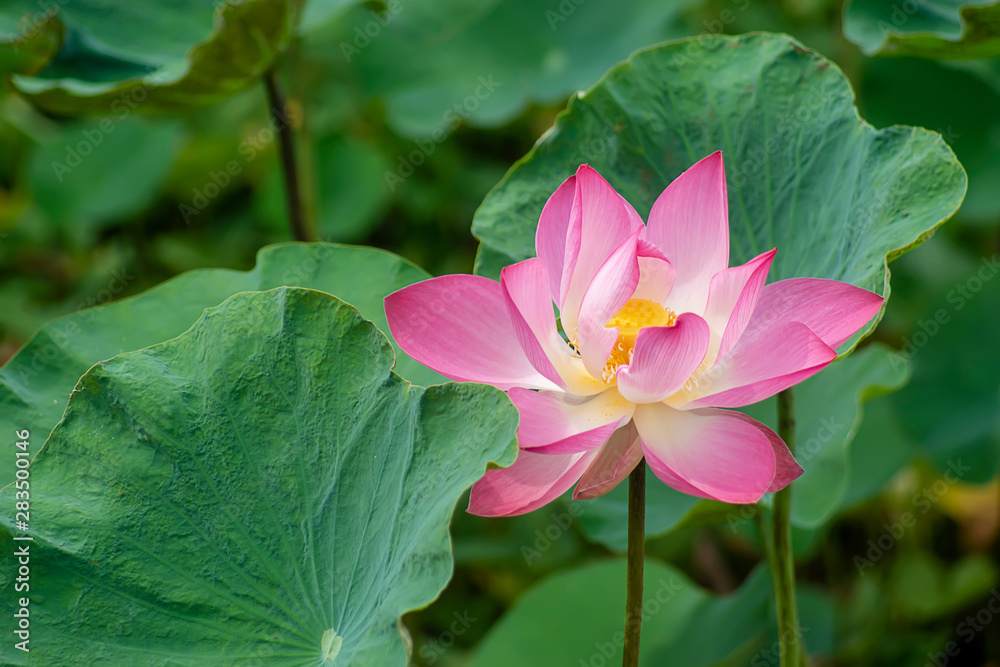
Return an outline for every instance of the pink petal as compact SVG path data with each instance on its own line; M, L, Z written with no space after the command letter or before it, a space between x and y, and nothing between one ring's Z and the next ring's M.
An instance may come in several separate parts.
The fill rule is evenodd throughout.
M797 322L790 322L777 329L765 338L759 338L746 344L741 340L728 357L707 372L696 376L697 386L690 394L684 409L704 407L739 407L763 400L813 375L836 358L836 351L829 347L805 325ZM679 405L682 397L678 396L671 404Z
M643 328L638 333L632 359L628 366L620 369L617 374L618 390L624 398L635 403L649 403L661 401L678 391L687 381L702 362L708 347L710 336L709 327L705 320L693 313L685 313L680 315L673 326Z
M534 453L549 455L560 455L591 451L602 447L619 427L619 423L613 423L588 431L573 435L553 443L525 449Z
M639 230L639 238L637 244L637 251L639 256L658 259L669 263L669 261L665 254L656 246L647 240L643 238L645 229L643 228Z
M521 448L535 450L541 453L567 453L600 447L621 423L629 420L635 407L626 400L613 388L587 399L558 392L542 392L514 388L507 393L519 411L520 420L517 433L518 443Z
M576 176L570 176L557 189L547 201L541 213L535 239L536 254L545 265L549 279L552 300L557 303L561 303L560 286L565 265L566 243L571 214L577 189Z
M505 298L499 283L482 277L467 275L448 275L413 284L385 297L385 308L390 330L397 344L414 359L453 380L487 383L505 390L516 386L556 390L556 385L535 370L521 348L508 313Z
M584 366L594 378L600 378L606 362L618 337L618 328L606 328L606 324L625 304L633 294L638 283L640 274L637 251L638 231L616 249L596 274L588 288L582 302L576 341L580 350Z
M713 496L693 486L661 462L652 457L646 456L646 462L650 467L656 477L672 488L682 493L692 496L715 500Z
M572 336L577 327L577 318L584 295L598 271L616 249L637 231L642 229L641 219L612 187L594 170L586 165L581 165L576 174L577 189L567 235L564 268L561 278L559 306L564 330Z
M468 512L476 515L493 517L518 515L532 511L559 497L577 481L597 454L596 450L591 452L563 455L551 455L535 454L525 450L519 450L515 463L507 468L490 469L472 488Z
M726 269L713 276L710 284L705 316L712 333L712 343L710 351L710 363L725 357L744 331L757 303L758 297L765 283L776 249L760 255L744 265Z
M782 439L773 430L743 413L735 411L720 411L742 420L752 425L762 432L768 439L774 451L776 466L775 476L767 492L772 493L779 491L803 474L803 469L795 459Z
M628 219L629 229L633 230L645 230L645 224L642 218L633 207L623 196L619 195L620 201Z
M656 247L640 238L637 249L639 270L639 280L632 298L649 300L662 305L667 301L672 288L675 276L675 271L673 267Z
M561 354L570 355L557 331L554 312L548 291L544 289L547 279L546 270L541 260L534 258L508 266L501 271L500 284L506 298L508 311L515 333L526 356L537 371L557 385L562 386L562 381L551 360Z
M835 349L872 319L879 311L884 301L883 297L869 291L841 281L812 278L793 278L766 285L761 291L758 302L744 333L745 337L752 338L771 335L770 331L789 321L801 322L807 326L829 346Z
M775 459L774 450L768 438L760 429L727 411L717 410L677 411L661 403L638 406L633 420L642 440L645 456L655 474L670 486L687 493L692 488L701 496L729 503L743 504L756 502L770 487L775 476Z
M698 162L673 181L655 202L650 213L645 238L660 248L677 271L669 306L676 312L704 312L711 277L728 267L729 246L728 210L724 167L721 152L716 152Z
M500 283L506 299L508 312L517 338L525 354L535 369L542 375L557 385L577 394L587 395L604 391L606 386L586 372L581 361L572 356L567 344L558 332L552 303L547 286L547 271L541 259L533 258L506 267L501 271Z
M633 423L630 422L617 430L604 445L582 476L573 493L573 498L579 500L599 497L610 491L629 475L636 465L640 464L643 454L638 434Z

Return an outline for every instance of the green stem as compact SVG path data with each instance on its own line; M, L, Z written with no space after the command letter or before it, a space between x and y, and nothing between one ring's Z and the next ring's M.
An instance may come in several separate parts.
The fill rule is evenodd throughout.
M277 131L287 204L289 220L293 236L297 241L310 242L315 240L308 224L303 203L297 162L295 152L294 133L285 96L279 84L275 66L264 72L263 79L268 99L272 124Z
M801 643L795 594L795 581L794 560L792 552L790 518L792 489L790 485L775 494L773 503L771 563L777 606L780 659L781 667L804 667L804 650ZM795 449L795 433L794 400L792 388L778 393L778 433L793 454Z
M643 597L643 573L645 536L644 532L645 514L645 481L646 465L644 460L640 460L629 476L627 570L625 630L623 657L623 667L636 667L639 663L639 651Z

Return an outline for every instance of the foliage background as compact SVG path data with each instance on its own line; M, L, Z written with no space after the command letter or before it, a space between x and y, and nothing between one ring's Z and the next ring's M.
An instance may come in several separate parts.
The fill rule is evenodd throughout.
M831 522L797 533L808 645L819 665L923 665L954 639L962 648L948 665L1000 664L1000 622L986 623L966 643L961 625L996 593L1000 547L1000 280L996 279L1000 236L1000 72L991 59L954 62L913 57L873 58L843 36L843 4L826 0L677 0L447 1L391 0L390 4L309 3L279 67L298 137L308 208L321 240L374 246L396 252L435 275L472 271L477 245L469 230L475 209L512 164L528 152L573 94L592 85L605 70L638 48L683 35L783 31L836 62L854 87L861 116L875 126L917 125L941 132L969 173L969 193L959 213L926 244L892 264L893 291L886 314L873 339L898 350L913 368L906 387L871 399L851 448L848 499ZM6 361L47 319L136 294L184 271L206 267L250 270L259 247L289 240L275 139L261 85L168 114L101 103L89 116L38 109L17 92L10 77L0 97L0 361ZM417 665L491 665L489 646L503 644L496 621L552 572L606 559L610 550L580 529L594 519L558 504L519 519L483 520L457 511L452 523L456 573L438 602L406 617ZM753 596L754 567L762 557L754 521L723 511L671 522L648 544L648 555L670 564L713 595L728 595L743 616L767 615L767 603ZM731 651L697 653L675 664L773 664L763 621L730 639ZM887 549L877 544L903 513L917 509L917 524ZM80 59L65 71L101 79L101 64ZM557 610L531 607L518 612L545 624ZM955 483L942 475L958 460L972 468ZM603 611L577 604L578 627ZM510 641L532 641L505 626ZM687 641L715 642L693 630ZM571 635L548 637L553 643L578 641ZM724 609L704 612L721 624Z

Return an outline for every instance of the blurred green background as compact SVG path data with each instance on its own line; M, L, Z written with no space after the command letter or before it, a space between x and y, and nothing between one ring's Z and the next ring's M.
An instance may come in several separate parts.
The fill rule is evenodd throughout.
M909 56L871 57L844 36L843 5L825 0L569 0L542 2L523 0L393 0L390 4L319 1L309 4L278 65L297 139L307 209L318 239L390 249L435 274L472 272L477 243L468 229L482 198L549 127L570 96L593 85L607 69L641 47L686 35L784 31L839 64L852 84L861 116L877 128L904 123L938 131L951 146L969 174L969 191L961 211L926 244L892 265L892 297L874 339L901 351L913 368L906 387L868 401L850 452L850 483L838 515L820 527L796 532L806 642L816 665L1000 665L1000 620L964 634L997 590L1000 538L1000 264L1000 70L995 59L948 61ZM115 90L83 110L45 91L66 76L73 95L177 57L188 45L140 40L130 61L69 24L59 57L45 65L49 23L45 6L30 4L0 11L0 20L30 31L31 43L7 44L0 65L10 73L0 103L0 361L7 361L45 320L136 294L184 271L205 267L250 269L261 246L290 240L276 143L263 86L234 83L235 92L156 110ZM592 538L598 528L558 503L522 518L485 520L457 511L453 526L456 574L436 604L406 617L417 665L504 664L484 657L483 642L533 642L529 629L505 627L501 637L496 621L520 598L522 618L548 624L552 610L528 606L527 590L557 571L606 558L610 550ZM769 651L767 596L753 594L761 552L755 517L723 510L668 520L647 551L716 595L737 594L700 609L669 664L778 664ZM204 40L215 3L191 1L188 31ZM763 619L727 635L708 626L732 626L723 602ZM909 511L917 522L886 549L877 543ZM942 654L950 640L961 648L954 656ZM552 580L570 598L575 585ZM577 642L577 636L551 636L553 642ZM959 461L966 470L945 478Z

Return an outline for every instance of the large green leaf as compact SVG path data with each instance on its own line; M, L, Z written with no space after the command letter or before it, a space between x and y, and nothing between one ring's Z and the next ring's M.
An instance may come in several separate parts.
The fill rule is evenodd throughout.
M57 665L71 655L75 664L156 665L237 665L252 660L283 665L405 665L399 615L433 601L450 577L452 564L447 527L457 500L493 460L509 466L515 455L516 411L502 392L484 385L450 384L424 390L391 373L394 355L387 338L347 304L323 292L294 288L240 294L206 313L187 333L165 343L119 356L95 366L79 381L64 417L31 467L31 625L31 665ZM10 588L1 604L8 619L18 605ZM8 640L2 650L7 657L19 655ZM5 527L14 532L13 517L6 516Z
M844 10L844 35L869 55L912 55L943 59L970 59L993 58L1000 56L1000 4L993 0L905 0L851 0Z
M523 595L480 643L468 667L495 667L521 664L562 666L615 665L621 661L625 566L623 559L591 564L550 577ZM644 568L644 614L639 664L646 666L679 665L685 667L776 664L776 643L770 642L775 623L769 601L773 589L765 568L758 568L732 596L716 598L701 589L672 567L647 559ZM804 640L811 649L828 651L832 632L832 605L828 599L808 590L798 591Z
M388 119L396 129L408 135L433 136L436 131L446 134L462 120L481 126L496 126L518 115L530 102L557 103L596 80L603 72L637 48L683 34L674 25L679 13L693 1L621 0L616 3L566 2L540 5L532 0L453 0L431 3L408 3L404 1L387 2L385 16L378 18L363 8L354 9L340 22L344 33L335 41L346 60L356 67L366 91L386 98Z
M149 0L76 0L58 3L57 19L63 24L65 34L62 45L46 68L34 76L14 76L15 87L41 108L61 113L127 114L136 109L146 111L180 111L196 105L213 104L258 81L292 37L301 0L240 0L232 3L215 0L173 0L168 3ZM4 11L14 16L19 9L27 17L38 15L40 4L31 0L16 0L15 7Z
M887 261L920 243L958 208L966 188L965 173L939 135L922 129L896 126L877 131L858 118L849 84L835 65L783 35L753 34L736 37L709 36L677 41L638 52L611 71L593 88L572 100L555 125L486 198L474 217L473 231L482 241L479 273L534 255L534 232L542 205L561 182L585 161L598 170L644 217L663 188L694 162L720 148L725 154L733 265L777 246L770 279L811 276L843 280L887 295L888 287Z
M0 430L12 431L26 428L33 432L32 454L60 419L71 392L80 377L94 364L124 352L134 351L175 337L187 330L206 308L215 306L239 292L293 285L334 293L353 305L385 332L387 328L382 301L389 292L430 277L420 269L391 253L373 249L323 244L290 244L267 247L259 253L257 266L249 272L214 269L197 270L179 276L135 297L79 312L49 323L0 370ZM427 386L443 379L397 350L397 371L407 379ZM0 460L0 479L5 484L13 478L13 459ZM118 279L127 283L127 274Z
M996 137L1000 137L1000 91L991 88L983 72L957 71L954 64L947 66L935 61L913 58L873 60L867 63L860 77L859 88L863 91L864 111L866 119L877 127L903 123L938 129L955 152L969 176L969 189L958 215L962 222L994 227L1000 217L1000 193L996 187L1000 174L1000 153L996 148ZM941 90L948 90L948 95L942 95Z
M899 389L909 377L909 366L903 357L881 345L872 345L833 364L820 375L805 381L795 388L797 459L804 469L803 475L796 481L792 520L797 527L814 528L829 520L840 507L848 488L851 444L862 422L862 406L869 399ZM648 473L645 533L651 537L663 535L688 522L725 523L734 530L750 522L759 510L753 506L732 506L696 498L670 489ZM591 501L575 501L579 527L589 539L618 552L627 549L628 485L622 484L607 494ZM772 398L744 410L770 427L776 428L776 400Z

